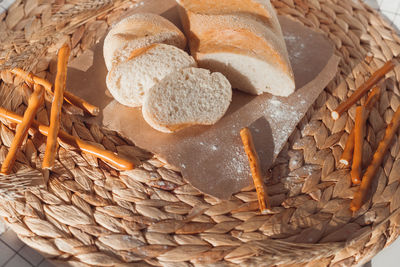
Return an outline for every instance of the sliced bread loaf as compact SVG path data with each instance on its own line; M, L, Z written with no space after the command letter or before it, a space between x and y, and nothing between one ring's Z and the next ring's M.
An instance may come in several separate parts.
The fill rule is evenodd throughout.
M116 65L111 69L107 76L106 83L110 92L117 101L124 105L134 107L141 106L143 102L144 96L147 91L166 76L171 73L184 68L197 66L195 60L184 51L171 45L161 44L153 44L133 51L127 60Z
M220 29L213 32L207 32L206 42L201 42L195 57L199 65L204 68L223 73L229 80L234 88L238 89L251 94L258 95L267 92L279 96L288 96L295 91L294 77L288 60L286 54L274 49L270 42L267 42L253 33L246 30L224 29Z
M219 15L214 9L208 14L199 14L187 9L181 9L181 16L189 41L191 52L201 67L222 73L228 78L234 88L253 94L259 95L265 92L280 96L287 96L294 92L295 88L294 78L282 32L274 10L268 0L259 0L263 7L271 16L268 23L258 20L253 16L236 12L230 15L222 11ZM197 2L197 0L184 0L188 2Z
M208 70L197 68L186 68L169 75L149 90L146 94L142 110L144 119L154 128L160 131L169 133L177 131L192 125L211 125L216 123L226 112L230 104L232 97L232 90L229 81L220 73L212 73Z
M104 42L103 51L105 62L108 70L110 70L114 64L126 60L134 50L156 43L163 43L172 45L182 49L184 49L186 45L186 39L182 32L172 23L159 15L147 13L142 13L140 14L136 14L124 19L115 25L113 27L107 35Z

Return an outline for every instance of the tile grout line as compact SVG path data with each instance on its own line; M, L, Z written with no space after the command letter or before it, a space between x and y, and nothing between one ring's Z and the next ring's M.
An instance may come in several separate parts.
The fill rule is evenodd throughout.
M18 255L32 266L35 267L35 265L33 264L21 254L19 252L19 251L15 254Z
M1 242L9 248L14 252L17 253L17 251L10 246L1 239L0 238L0 242Z
M5 262L2 266L3 267L7 265L11 260L17 256L21 257L21 258L27 262L27 263L33 267L37 267L35 266L30 262L23 257L17 253L15 254ZM14 267L13 265L12 267Z
M11 260L12 259L18 254L15 254L7 260L2 266L3 267L7 265Z
M41 261L36 265L36 267L40 266L43 262L47 260L47 259L43 257Z
M16 250L17 253L21 251L24 247L26 247L25 243L17 252Z
M17 255L18 255L31 265L31 266L35 267L35 265L34 265L27 259L21 254L19 253L22 249L26 247L28 245L24 245L17 251L6 243L6 242L3 241L5 240L0 239L1 242L10 249L14 252L14 255L7 260L2 266L4 266L13 258ZM43 260L45 260L44 256L42 260L40 263L42 263Z

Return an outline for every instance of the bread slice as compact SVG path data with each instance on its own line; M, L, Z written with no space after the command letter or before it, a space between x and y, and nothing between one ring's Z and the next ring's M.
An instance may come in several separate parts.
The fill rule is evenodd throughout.
M210 125L214 124L223 117L227 110L232 99L232 90L229 81L220 73L210 73L209 70L197 68L186 68L171 74L163 79L160 83L151 88L146 94L142 110L144 119L155 129L168 133L177 131L192 125Z
M110 92L117 101L126 106L135 107L142 105L145 93L158 82L171 73L187 67L194 67L197 65L194 59L184 51L171 45L161 44L152 44L152 45L135 50L127 60L116 65L111 69L107 76L106 83Z
M216 10L209 11L212 15L196 13L186 9L181 10L181 16L189 41L191 52L197 61L200 67L220 72L228 78L233 87L248 93L257 95L267 92L280 96L287 96L294 92L295 88L294 78L281 28L269 0L259 0L271 16L268 23L258 20L253 16L247 14L237 13L231 15L223 13L215 16ZM196 2L198 0L184 0Z
M105 62L108 70L110 70L114 64L126 60L134 50L156 43L163 43L175 46L182 49L186 48L186 39L183 33L172 23L166 19L158 15L149 13L142 13L140 14L136 14L124 19L112 27L110 31L107 35L104 42L103 51Z

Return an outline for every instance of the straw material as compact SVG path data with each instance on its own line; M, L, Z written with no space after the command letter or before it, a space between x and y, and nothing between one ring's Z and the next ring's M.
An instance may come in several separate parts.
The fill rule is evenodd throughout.
M118 172L105 163L85 154L81 154L66 144L61 144L57 156L56 163L45 188L30 189L23 198L15 201L0 200L0 213L24 242L44 254L58 265L67 262L74 266L203 266L208 263L217 266L357 266L367 261L398 237L400 220L400 139L396 137L379 171L373 186L373 195L357 213L353 214L348 209L356 187L351 187L349 170L340 168L339 160L349 133L354 124L355 106L334 122L330 113L383 64L400 53L400 39L389 25L374 11L357 0L275 0L274 4L279 12L323 33L335 43L336 53L342 58L337 75L324 91L299 125L275 163L267 183L273 214L259 215L255 188L248 188L236 194L228 201L222 201L202 194L191 186L171 167L113 132L80 122L79 117L62 113L62 128L69 133L130 158L139 167L129 172ZM104 36L107 30L134 3L105 1L98 7L99 15L94 17L93 9L84 16L74 9L69 14L76 19L73 24L59 24L64 11L73 8L72 4L84 1L68 0L28 0L24 2L17 0L8 13L0 15L0 27L5 33L0 36L2 47L1 54L16 59L13 64L31 70L39 76L53 79L55 70L55 51L67 41L72 49L72 57L78 56ZM372 109L366 128L366 141L363 148L363 167L367 166L394 113L400 104L399 87L400 70L397 66L380 85L383 93L378 105ZM2 71L0 89L2 106L22 114L26 107L29 89L7 71ZM16 171L28 168L41 168L46 139L32 131L17 158ZM44 44L36 41L30 47L26 43L48 26L54 25L55 21L60 32L68 33L53 45L51 40ZM0 163L4 158L15 132L15 124L1 120ZM48 103L38 114L36 120L48 125L50 107ZM41 45L45 48L39 54L35 49ZM10 40L19 41L9 47ZM13 39L18 32L19 38ZM56 13L55 20L51 18Z
M0 219L0 235L6 232L7 228L7 226L3 219Z

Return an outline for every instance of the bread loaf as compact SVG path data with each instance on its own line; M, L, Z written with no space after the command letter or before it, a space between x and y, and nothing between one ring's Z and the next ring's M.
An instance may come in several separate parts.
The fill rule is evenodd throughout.
M233 87L248 93L259 95L265 92L280 96L287 96L294 92L295 88L294 78L282 32L275 12L269 0L247 0L241 1L244 8L232 8L239 5L238 1L232 0L217 1L216 8L208 10L207 6L198 0L180 0L182 24L188 37L191 52L201 67L220 72L226 76L231 83Z
M182 32L172 23L159 15L147 13L142 13L140 14L135 14L121 21L114 26L107 35L104 42L103 51L105 62L108 70L110 70L114 64L125 61L130 56L131 52L139 48L145 47L151 44L158 43L163 43L175 46L182 49L186 48L186 39Z
M107 75L106 83L110 92L117 101L126 106L135 107L142 105L145 93L156 84L169 74L184 68L197 66L195 60L184 51L174 46L163 44L153 44L133 51L128 59L114 66Z
M154 128L163 132L174 132L189 126L197 124L204 125L211 125L216 123L226 112L230 104L232 97L232 90L229 81L220 73L212 73L208 70L197 68L186 68L168 75L159 83L150 89L146 94L142 110L144 119Z

